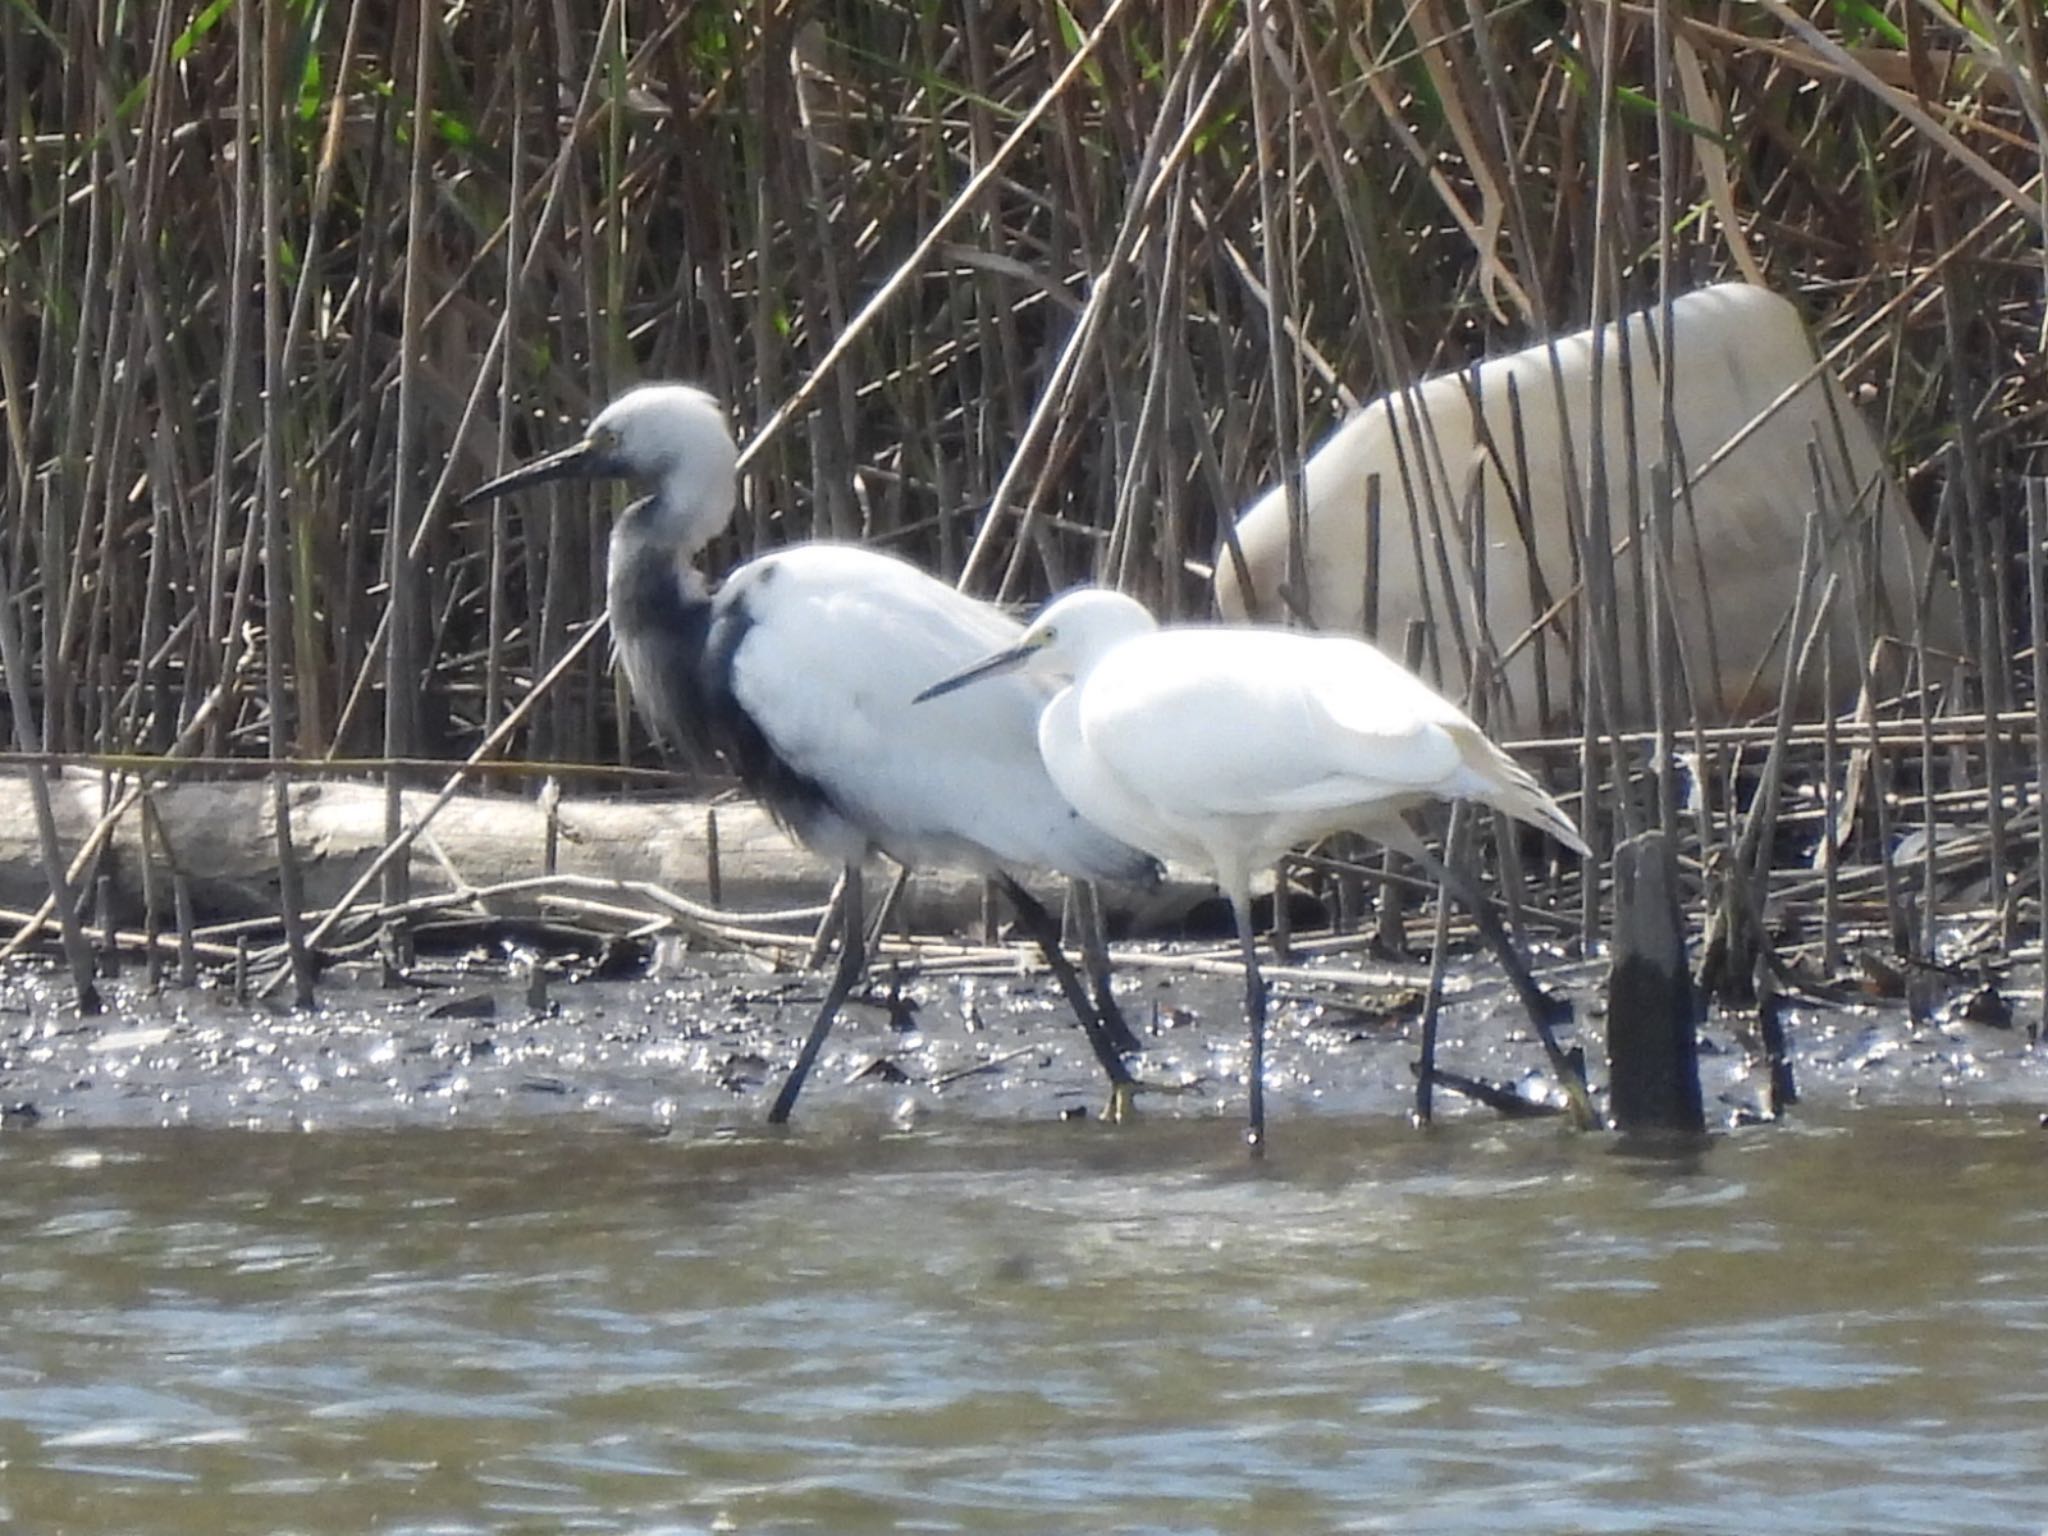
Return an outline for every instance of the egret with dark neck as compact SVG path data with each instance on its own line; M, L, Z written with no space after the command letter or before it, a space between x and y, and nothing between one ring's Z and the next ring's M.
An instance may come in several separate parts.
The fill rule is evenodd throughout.
M1159 627L1144 606L1119 593L1081 588L1051 603L1013 644L925 689L935 708L981 687L1035 675L1066 682L1043 714L1037 737L1044 762L1059 790L1094 823L1159 857L1210 870L1233 904L1247 979L1249 1145L1256 1156L1265 1142L1263 1083L1265 996L1250 919L1253 884L1290 850L1337 831L1356 831L1418 859L1470 905L1507 969L1556 1065L1565 1063L1550 1024L1570 1010L1542 993L1480 894L1432 857L1403 816L1430 798L1474 800L1543 830L1582 856L1587 847L1563 808L1459 709L1364 640L1250 626ZM1567 1069L1563 1085L1583 1115L1584 1085Z
M711 748L797 838L845 868L840 957L826 999L768 1116L785 1121L844 1001L866 970L863 864L878 851L906 867L955 866L994 875L1055 971L1122 1110L1134 1085L1122 1056L1138 1048L1103 982L1093 1003L1059 947L1057 923L1015 878L1015 870L1047 867L1079 880L1146 881L1157 876L1152 859L1084 820L1055 788L1038 755L1035 724L1054 687L1022 676L937 709L912 709L918 691L1022 633L1018 623L896 558L852 545L800 543L745 562L714 593L693 561L732 518L738 453L722 409L705 391L679 384L646 384L619 397L597 415L582 439L495 479L465 496L465 505L564 477L629 479L653 491L620 514L608 543L607 610L632 697L659 739Z

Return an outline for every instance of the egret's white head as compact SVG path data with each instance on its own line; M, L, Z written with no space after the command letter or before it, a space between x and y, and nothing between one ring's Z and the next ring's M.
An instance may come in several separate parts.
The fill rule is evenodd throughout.
M653 497L637 515L645 536L693 554L728 525L734 505L738 450L722 409L711 395L691 385L656 382L631 389L601 409L579 441L517 468L464 496L466 505L562 477L625 479L652 487Z
M1030 652L1026 664L1032 671L1071 678L1086 672L1101 656L1125 641L1158 628L1151 613L1132 597L1103 588L1081 587L1065 593L1043 608L1020 638L1018 649Z
M1040 675L1071 679L1082 677L1109 651L1128 640L1155 630L1158 625L1148 610L1131 597L1105 589L1086 587L1067 592L1042 610L1013 645L933 685L918 696L920 702L994 675L1018 669Z

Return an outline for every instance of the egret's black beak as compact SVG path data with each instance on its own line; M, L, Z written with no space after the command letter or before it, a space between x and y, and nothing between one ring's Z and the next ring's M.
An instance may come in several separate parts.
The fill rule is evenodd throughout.
M916 696L912 703L921 703L955 691L985 678L1013 670L1026 662L1037 649L1036 645L1027 641L991 655L926 688Z
M594 438L586 438L519 466L465 494L457 504L463 507L501 497L531 486L565 478L595 479L618 472Z

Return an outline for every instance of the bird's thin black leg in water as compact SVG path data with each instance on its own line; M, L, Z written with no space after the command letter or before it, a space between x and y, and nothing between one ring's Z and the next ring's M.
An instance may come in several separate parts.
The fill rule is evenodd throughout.
M1249 1044L1247 1149L1254 1158L1262 1157L1266 1148L1264 1094L1266 987L1258 964L1250 898L1247 892L1232 898L1239 935L1246 980L1246 1000L1245 1007Z
M1097 1012L1107 1039L1116 1050L1124 1054L1138 1053L1145 1045L1130 1028L1114 996L1105 924L1098 890L1092 882L1078 881L1073 887L1077 900L1083 959L1093 988Z
M1421 1020L1414 1118L1418 1125L1429 1125L1433 1112L1433 1094L1436 1081L1436 1061L1443 985L1448 955L1448 929L1449 909L1448 888L1440 885L1428 982Z
M1110 1080L1112 1092L1109 1118L1122 1119L1129 1113L1134 1082L1113 1039L1088 997L1075 969L1060 947L1058 925L1048 910L1006 872L996 877L1025 928L1039 945L1094 1052Z
M822 964L831 947L833 936L843 930L845 879L842 875L842 880L835 884L805 960L805 970L814 970Z
M912 870L907 866L898 866L884 896L869 925L866 937L868 951L871 955L879 949L911 878Z
M866 961L863 878L858 866L849 866L843 886L841 913L842 949L825 1001L770 1111L767 1120L772 1124L785 1124L843 1003L864 974Z
M1106 1038L1112 1049L1125 1054L1137 1053L1145 1049L1144 1043L1137 1037L1125 1018L1114 996L1109 969L1105 966L1099 969L1091 968L1091 977L1097 1010Z
M1572 1018L1571 1002L1544 993L1503 927L1488 898L1463 875L1423 849L1418 858L1429 875L1447 888L1472 915L1483 939L1499 959L1536 1030L1550 1064L1569 1101L1574 1121L1584 1130L1597 1126L1582 1069L1558 1042L1553 1027Z

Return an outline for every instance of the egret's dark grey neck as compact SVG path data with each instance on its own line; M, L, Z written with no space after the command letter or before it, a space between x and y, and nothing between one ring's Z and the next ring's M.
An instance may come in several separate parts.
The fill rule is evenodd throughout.
M620 514L610 537L607 562L608 602L614 605L613 623L620 623L615 606L619 599L643 594L653 584L679 589L683 597L702 601L708 594L707 584L693 562L711 535L694 520L681 515L660 494L633 502Z
M714 599L702 574L689 562L702 545L676 536L677 520L665 516L658 496L628 508L614 528L609 547L607 602L617 653L638 708L666 747L688 753L717 752L747 787L805 842L839 860L859 858L870 848L870 837L841 813L824 787L780 758L758 724L733 696L733 677L737 655L753 625L744 576ZM756 586L771 572L756 564Z
M657 496L629 505L615 525L608 545L607 606L619 659L634 698L653 731L672 750L702 744L704 708L699 674L712 602L704 578L690 562L700 546L677 534L689 525L667 513Z

